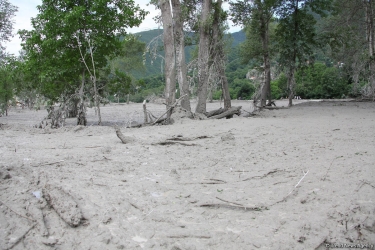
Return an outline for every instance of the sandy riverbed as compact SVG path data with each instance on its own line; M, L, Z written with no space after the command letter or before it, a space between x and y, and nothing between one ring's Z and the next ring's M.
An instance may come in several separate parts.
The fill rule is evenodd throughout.
M300 102L289 109L265 111L252 118L238 117L227 120L182 120L173 125L136 128L125 128L129 122L143 120L141 104L109 105L102 108L104 126L96 126L95 110L89 109L89 127L74 127L75 119L68 119L65 127L58 129L39 129L31 127L43 119L46 111L11 110L8 117L0 117L0 249L182 249L325 249L328 243L375 244L375 103L363 102ZM130 144L122 144L113 130L113 124L119 124L124 135L134 137ZM149 104L148 108L155 114L161 114L165 109L163 105ZM233 105L242 105L245 110L251 111L251 102L235 101ZM158 144L177 137L187 140L165 145ZM219 108L219 103L209 104L209 109Z

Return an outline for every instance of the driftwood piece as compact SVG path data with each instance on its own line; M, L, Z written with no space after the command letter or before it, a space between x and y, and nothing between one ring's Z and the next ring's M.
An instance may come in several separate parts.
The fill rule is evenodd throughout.
M217 115L221 114L222 113L226 110L224 109L220 107L220 108L215 110L204 113L205 114L207 118Z
M224 112L218 115L212 116L208 119L221 119L227 117L229 117L235 114L238 115L242 114L241 113L240 110L242 107L243 106L238 106L236 107L232 107L227 110Z
M78 205L74 200L72 196L62 190L61 188L50 185L47 185L43 191L43 195L49 205L55 210L62 220L72 227L76 227L80 225L82 220L83 220L83 216L81 211L78 206Z

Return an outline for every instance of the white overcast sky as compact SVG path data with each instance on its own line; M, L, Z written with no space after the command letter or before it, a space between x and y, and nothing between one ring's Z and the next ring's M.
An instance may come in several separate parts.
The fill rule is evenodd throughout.
M18 55L18 53L21 49L21 41L17 33L18 30L22 29L31 30L31 18L36 16L39 13L36 7L42 3L42 0L9 0L12 4L18 7L18 11L14 19L14 35L13 39L9 42L5 44L6 48L6 51L15 55ZM147 3L149 3L149 0L135 0L135 3L139 5L143 9L149 11L150 13L142 23L139 27L128 29L128 32L133 33L158 28L158 26L152 18L159 13L155 8L155 6L151 5L147 6ZM240 30L240 27L231 27L229 32L235 32Z

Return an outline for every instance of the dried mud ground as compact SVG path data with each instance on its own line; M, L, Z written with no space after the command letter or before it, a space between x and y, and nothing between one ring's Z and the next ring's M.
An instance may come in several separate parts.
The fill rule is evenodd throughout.
M130 143L122 145L111 126L74 126L75 119L68 119L68 126L58 129L42 129L32 128L46 115L46 111L11 110L8 117L0 117L0 249L174 249L326 249L329 244L357 244L374 249L375 237L375 102L302 102L289 109L265 111L251 118L239 117L227 120L178 120L174 125L137 128L125 128L130 119L141 120L142 104L113 105L102 107L103 120L107 125L120 124L123 135L133 137ZM154 113L162 112L165 107L150 103L148 107ZM96 117L90 108L88 124L94 124ZM250 102L238 102L233 103L249 110ZM220 104L209 104L211 109Z

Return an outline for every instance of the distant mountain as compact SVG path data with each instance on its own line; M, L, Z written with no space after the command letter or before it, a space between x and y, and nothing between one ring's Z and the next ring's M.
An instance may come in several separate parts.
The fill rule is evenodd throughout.
M162 38L163 30L161 29L153 29L155 30L143 31L133 35L137 35L139 40L143 42L148 46L152 40L154 42L150 48L151 51L156 51L156 55L151 56L150 53L146 53L145 67L145 71L135 71L131 73L138 79L162 74L164 66L163 60L164 56L163 45L163 36ZM236 47L245 40L245 34L243 31L239 31L228 35L230 35L232 39L232 47ZM185 49L186 61L189 62L193 52L196 48L196 45L192 45L190 46L186 46ZM191 38L190 40L192 40L194 34L190 33L185 36Z

